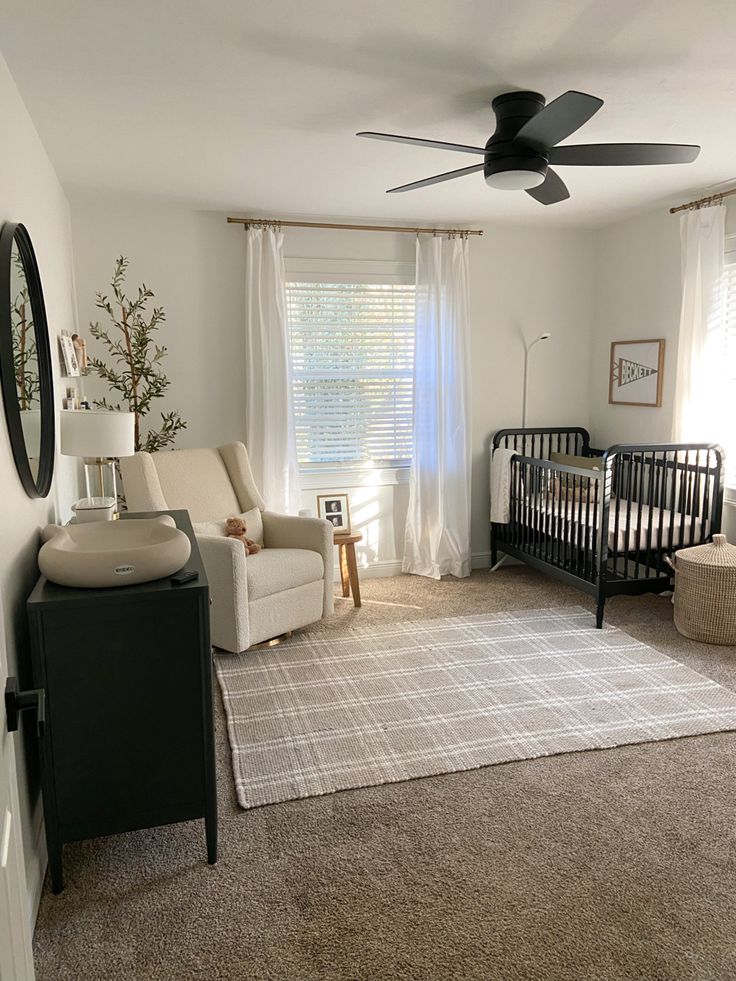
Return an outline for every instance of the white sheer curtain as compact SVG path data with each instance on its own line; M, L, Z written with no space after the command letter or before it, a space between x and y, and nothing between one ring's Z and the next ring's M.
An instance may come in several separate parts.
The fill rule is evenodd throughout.
M403 571L437 579L446 574L462 577L470 575L470 471L471 467L469 313L469 250L467 237L418 236L416 282L416 337L414 383L414 432L409 504L406 527Z
M283 234L273 228L249 226L247 230L246 275L246 433L247 447L255 478L269 510L296 514L299 507L299 483L294 430L290 360L289 356L283 251Z
M688 211L681 218L682 280L682 303L678 346L673 437L675 441L699 441L718 442L723 440L730 409L726 403L727 385L725 372L726 338L724 319L724 295L725 205L721 205Z

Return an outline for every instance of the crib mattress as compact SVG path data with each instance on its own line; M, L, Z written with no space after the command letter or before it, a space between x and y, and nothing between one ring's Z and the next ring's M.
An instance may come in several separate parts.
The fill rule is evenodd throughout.
M643 550L647 547L648 531L651 527L651 542L656 544L660 527L663 547L670 547L670 528L672 524L672 549L703 541L709 530L709 522L703 523L701 518L675 511L642 505L622 499L612 498L609 517L608 546L610 551L628 551ZM559 501L526 499L526 512L519 515L521 522L525 521L538 531L547 530L553 537L587 548L592 548L594 514L592 504L588 508L587 521L585 501L579 506L577 502L567 503ZM560 521L552 530L551 521ZM618 528L615 520L618 511Z

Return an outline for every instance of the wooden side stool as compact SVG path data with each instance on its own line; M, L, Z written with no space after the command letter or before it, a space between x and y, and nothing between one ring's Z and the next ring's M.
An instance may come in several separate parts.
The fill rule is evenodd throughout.
M362 540L362 533L358 532L353 534L337 533L334 536L334 542L339 548L339 560L343 597L348 597L352 594L355 607L361 607L360 588L356 555L354 545Z

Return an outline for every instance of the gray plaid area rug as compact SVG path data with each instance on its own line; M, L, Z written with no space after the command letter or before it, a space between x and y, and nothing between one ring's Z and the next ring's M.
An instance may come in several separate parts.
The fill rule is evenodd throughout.
M614 628L595 629L590 612L574 607L405 622L371 630L295 636L278 647L236 655L218 654L215 664L224 699L239 804L244 808L523 759L736 729L736 694Z

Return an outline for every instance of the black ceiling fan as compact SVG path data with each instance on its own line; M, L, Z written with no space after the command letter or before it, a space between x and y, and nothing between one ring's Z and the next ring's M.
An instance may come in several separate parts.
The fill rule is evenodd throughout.
M553 204L570 197L566 185L550 166L619 166L688 163L696 159L700 151L700 146L691 145L627 143L619 144L557 145L585 124L603 106L603 100L571 89L547 105L542 94L528 91L509 92L493 98L492 107L497 119L496 128L484 147L479 147L411 137L372 132L359 132L356 136L483 155L484 162L444 173L389 189L387 193L403 192L450 180L482 170L487 183L496 189L524 190L543 205Z

